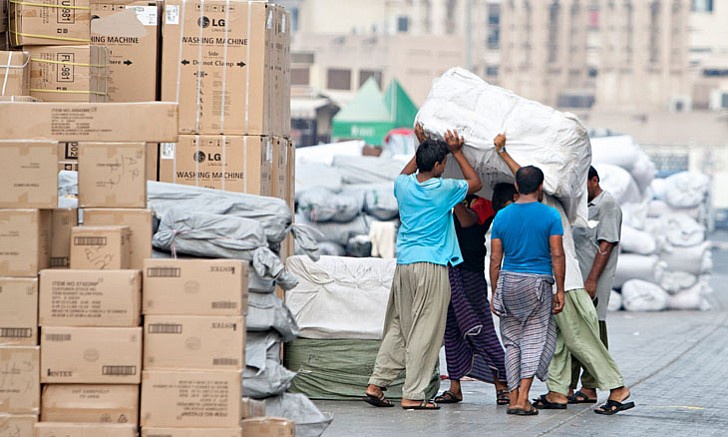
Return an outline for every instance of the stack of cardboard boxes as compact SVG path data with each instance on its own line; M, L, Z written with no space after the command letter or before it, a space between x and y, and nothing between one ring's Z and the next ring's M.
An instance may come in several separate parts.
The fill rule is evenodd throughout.
M241 421L244 416L242 398L242 372L245 362L245 313L247 309L248 277L247 262L235 260L181 260L147 259L144 266L144 310L145 320L144 369L142 381L142 435L147 437L162 436L206 437L211 436L238 437L242 434Z

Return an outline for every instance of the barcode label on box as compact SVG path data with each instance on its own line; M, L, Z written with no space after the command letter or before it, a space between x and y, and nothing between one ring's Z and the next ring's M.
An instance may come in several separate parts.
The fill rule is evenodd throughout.
M165 23L168 24L178 25L180 20L179 5L165 5Z
M45 334L45 340L51 342L64 342L71 341L72 337L71 334Z
M237 309L239 305L235 302L231 301L218 301L216 302L212 302L211 306L213 310L214 309Z
M182 334L182 324L169 324L163 323L165 324L150 324L148 327L148 334Z
M181 269L172 267L154 267L147 269L147 277L154 278L176 278L181 276Z
M51 266L52 268L61 267L67 267L70 265L70 261L68 257L54 257L52 258L51 259Z
M156 6L126 6L126 9L132 9L136 14L137 18L142 25L147 26L157 26L158 22L158 10Z
M117 366L112 365L110 366L102 366L102 375L107 376L131 376L136 375L137 370L136 366Z
M107 237L85 236L80 236L78 237L74 237L74 246L107 246Z
M0 338L31 338L33 334L32 328L0 328Z
M230 358L214 358L213 361L213 366L237 366L239 365L239 361L238 359Z

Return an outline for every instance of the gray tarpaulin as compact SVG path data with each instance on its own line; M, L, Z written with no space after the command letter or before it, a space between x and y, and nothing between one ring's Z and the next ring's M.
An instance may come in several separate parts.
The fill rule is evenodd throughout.
M365 194L363 190L345 190L338 194L324 187L316 187L308 190L298 197L298 211L305 215L312 222L333 222L344 223L349 222L358 216L362 211L364 207L364 196Z
M304 395L300 394L284 393L282 395L266 399L266 411L268 415L275 417L281 417L294 421L296 429L295 433L296 437L320 437L334 419L330 413L323 413L317 408L315 404Z
M243 388L244 396L260 399L281 394L288 389L295 374L282 366L280 362L281 338L277 333L271 331L267 332L247 332L245 357L246 365L243 375Z
M293 316L287 306L278 298L273 294L250 293L248 297L248 312L246 320L247 330L251 331L266 332L272 329L278 332L285 341L290 341L299 335L299 328Z

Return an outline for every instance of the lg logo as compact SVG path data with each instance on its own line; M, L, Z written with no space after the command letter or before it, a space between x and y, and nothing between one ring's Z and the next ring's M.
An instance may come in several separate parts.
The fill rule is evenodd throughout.
M197 21L199 26L203 28L208 28L209 26L216 27L225 27L227 22L223 19L212 19L212 20L205 16L201 16Z
M222 161L222 156L218 153L208 153L201 151L199 151L194 154L194 160L198 163L203 163L206 161L212 161L217 162Z
M197 153L196 151L194 158L196 162L201 163L205 162L206 160L206 156L205 152L199 151Z

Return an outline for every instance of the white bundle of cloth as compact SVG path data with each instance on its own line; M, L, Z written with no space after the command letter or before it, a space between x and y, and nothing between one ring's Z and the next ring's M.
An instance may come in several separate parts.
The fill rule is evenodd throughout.
M660 286L650 282L637 279L633 279L626 282L622 287L622 299L624 308L629 311L661 311L667 309L668 305L669 296Z
M520 165L535 165L543 171L545 176L544 191L560 199L572 224L579 219L587 220L586 189L585 183L591 161L591 148L587 131L579 119L573 114L560 112L539 103L520 97L509 91L487 83L477 76L461 68L452 68L435 81L428 97L417 115L417 122L422 124L426 132L442 137L448 129L457 130L466 140L464 154L479 173L484 183L484 190L481 194L488 198L492 195L492 187L499 182L513 182L513 175L501 158L496 155L492 140L500 133L506 133L508 151ZM457 176L456 163L450 162L452 176Z

